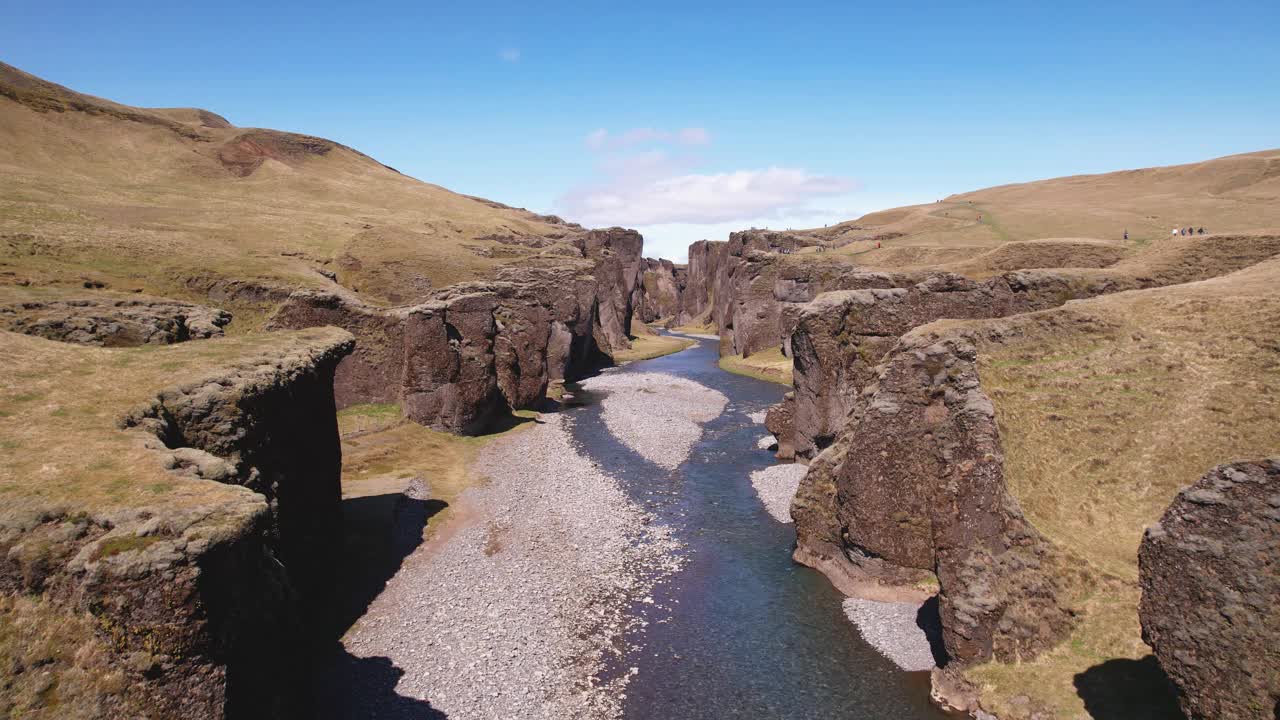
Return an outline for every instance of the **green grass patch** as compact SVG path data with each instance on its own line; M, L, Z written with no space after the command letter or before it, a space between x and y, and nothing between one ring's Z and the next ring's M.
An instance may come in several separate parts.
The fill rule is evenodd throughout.
M151 536L126 535L106 539L100 543L94 554L94 559L101 559L127 552L142 550L158 542L159 538Z

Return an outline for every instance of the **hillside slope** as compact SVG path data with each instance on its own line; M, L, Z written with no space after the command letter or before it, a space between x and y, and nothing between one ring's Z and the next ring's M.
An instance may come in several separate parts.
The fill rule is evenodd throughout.
M939 202L878 211L847 222L804 233L838 247L837 252L856 255L858 264L875 267L899 267L937 265L965 260L1006 242L1052 238L1089 238L1121 241L1127 229L1131 245L1140 245L1168 238L1173 227L1204 227L1208 232L1229 233L1280 228L1280 150L1267 150L1182 165L1075 176L994 187L950 196Z
M492 275L498 266L536 253L578 254L563 241L583 230L554 218L455 193L405 176L346 146L323 139L271 130L240 128L206 110L136 108L77 93L0 63L0 211L0 281L21 285L101 283L111 288L198 299L229 283L237 284L227 308L238 312L233 331L254 327L253 308L235 307L237 298L251 306L273 287L332 287L331 277L372 303L395 305L419 301L431 288Z

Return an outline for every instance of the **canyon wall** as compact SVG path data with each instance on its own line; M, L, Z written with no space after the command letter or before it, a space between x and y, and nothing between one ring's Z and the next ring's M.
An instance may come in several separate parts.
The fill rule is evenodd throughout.
M795 559L824 571L845 593L887 599L922 591L936 576L945 647L951 658L966 663L996 658L1005 661L1031 657L1061 640L1072 625L1072 612L1059 604L1055 567L1064 562L1052 545L1027 522L1003 483L1003 457L993 405L978 383L975 345L963 333L915 332L904 337L875 371L874 383L854 400L849 422L834 444L815 458L791 508L799 537Z
M688 282L687 268L676 265L668 260L662 259L658 260L646 258L644 262L643 279L643 290L637 312L642 322L649 323L664 319L674 320L681 312L681 296Z
M429 302L409 308L385 309L371 307L350 294L294 292L271 320L270 328L294 328L333 324L357 335L357 351L338 367L335 391L339 407L368 402L401 403L407 417L419 423L454 432L480 433L492 418L510 408L533 408L544 400L549 383L576 378L596 365L608 363L611 354L629 347L632 316L646 301L641 254L642 238L633 231L617 229L587 231L576 239L581 258L540 258L500 268L494 280L459 283L437 291Z
M348 333L326 328L293 335L260 355L193 382L163 390L119 419L119 426L94 429L92 437L119 448L110 456L142 458L133 476L170 478L114 497L113 502L83 504L75 494L57 501L46 493L12 495L0 523L0 623L10 629L0 640L0 654L8 664L1 710L59 717L242 718L309 718L307 678L310 637L333 592L332 561L341 536L340 451L332 389L335 368L354 345ZM56 470L74 474L76 463L50 446Z
M1280 543L1280 460L1274 459L1219 465L1179 494L1157 523L1146 529L1139 554L1142 595L1140 615L1144 639L1152 646L1160 665L1179 688L1181 705L1188 718L1253 718L1265 720L1280 716L1280 614L1280 567L1274 562Z

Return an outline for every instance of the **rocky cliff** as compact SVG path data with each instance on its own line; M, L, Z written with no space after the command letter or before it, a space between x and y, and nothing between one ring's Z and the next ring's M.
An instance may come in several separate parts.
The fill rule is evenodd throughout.
M296 291L274 316L269 328L292 328L332 325L345 328L357 336L357 351L338 367L335 393L340 407L363 402L401 402L407 416L420 423L451 431L471 433L481 431L493 417L509 408L532 408L543 400L549 383L575 378L630 345L631 318L643 299L641 237L633 231L616 229L586 232L576 241L582 257L542 258L498 269L495 280L462 282L437 291L427 303L407 308L383 309L368 306L350 294Z
M1249 266L1280 251L1280 236L1211 236L1192 243L1168 244L1107 269L1032 269L1011 271L979 281L944 271L862 272L847 267L818 270L821 264L791 265L779 276L774 299L783 303L782 327L792 332L786 348L792 357L795 394L793 443L797 457L810 458L829 444L842 427L855 398L871 378L871 372L898 337L911 329L937 320L995 318L1061 306L1066 302L1129 290L1153 288L1219 276Z
M1004 484L1002 451L992 403L982 390L977 374L975 346L962 334L919 332L906 336L875 371L875 383L855 399L849 423L836 444L817 457L791 508L799 536L796 559L824 570L846 593L887 598L925 586L936 576L945 644L949 656L961 662L1028 658L1061 640L1072 625L1071 611L1059 604L1055 575L1047 569L1063 561L1049 542L1026 521Z
M688 282L687 267L677 266L667 259L656 260L646 258L643 273L643 290L637 312L642 322L649 323L662 319L675 320L681 309L681 296Z
M0 712L28 717L277 718L306 717L307 632L332 593L332 553L340 537L340 455L332 392L334 369L353 346L350 334L328 328L233 344L186 343L163 357L72 347L3 332L0 345L12 367L71 373L60 385L35 387L56 410L30 412L22 433L5 432L18 443L44 438L39 458L5 457L3 474L12 479L0 527L0 653L6 663ZM127 373L130 387L104 382L106 374L120 379ZM44 465L42 472L25 467L30 462Z
M1156 524L1147 529L1139 552L1142 592L1140 612L1144 638L1152 646L1161 666L1180 689L1181 706L1190 719L1272 720L1280 715L1280 606L1280 461L1272 459L1221 465L1181 492Z

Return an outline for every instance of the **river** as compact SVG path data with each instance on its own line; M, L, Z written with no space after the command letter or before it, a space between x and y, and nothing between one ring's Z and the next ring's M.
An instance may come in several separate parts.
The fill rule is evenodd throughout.
M693 380L723 393L731 402L722 415L707 424L689 459L672 473L648 462L610 435L601 418L600 397L573 385L572 433L580 451L598 463L661 522L671 526L686 545L687 566L653 594L653 604L637 603L633 611L652 621L625 649L622 666L639 669L627 689L624 717L634 720L718 718L794 718L939 719L951 717L934 707L928 699L928 673L904 673L868 645L841 611L842 596L819 573L791 561L794 526L777 522L765 510L750 484L750 473L775 463L771 453L756 448L756 441L768 432L747 416L779 401L787 388L720 370L716 341L705 340L678 354L630 364L609 372L662 372Z

